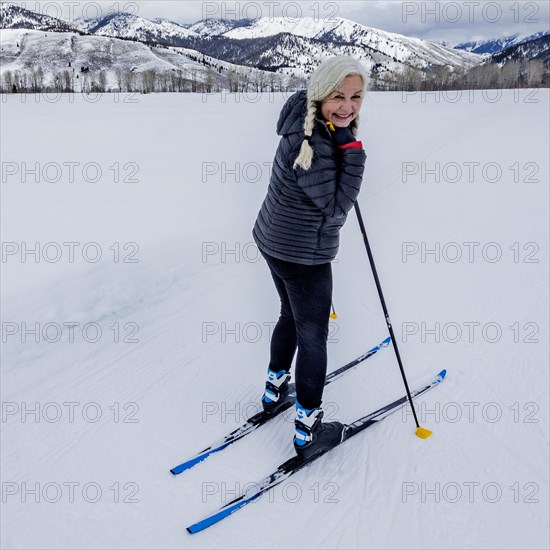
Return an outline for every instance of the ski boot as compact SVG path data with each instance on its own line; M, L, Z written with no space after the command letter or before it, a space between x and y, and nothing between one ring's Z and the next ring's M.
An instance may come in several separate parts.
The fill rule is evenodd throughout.
M267 414L274 415L281 411L289 408L294 405L296 396L295 389L295 384L290 384L289 380L292 375L288 372L283 370L276 372L268 368L266 385L262 400L263 409Z
M306 409L296 402L295 434L293 439L293 443L297 454L303 458L308 459L314 455L328 450L339 444L343 440L346 426L338 421L322 423L322 418L324 413L320 407L312 409Z

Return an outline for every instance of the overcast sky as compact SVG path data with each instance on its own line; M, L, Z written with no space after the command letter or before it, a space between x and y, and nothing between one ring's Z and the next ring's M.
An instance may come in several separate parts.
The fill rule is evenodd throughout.
M69 9L73 9L74 17L83 16L89 18L110 13L114 9L125 11L150 19L161 17L180 23L192 23L205 18L217 18L236 19L275 15L293 19L306 16L327 19L339 16L375 28L434 41L446 41L452 45L464 41L507 36L517 33L531 33L549 29L549 0L470 0L450 1L359 0L353 1L242 1L238 2L166 0L134 1L128 0L88 1L62 0L45 2L27 1L14 2L31 10L54 15L57 10L62 10L64 19L71 19Z

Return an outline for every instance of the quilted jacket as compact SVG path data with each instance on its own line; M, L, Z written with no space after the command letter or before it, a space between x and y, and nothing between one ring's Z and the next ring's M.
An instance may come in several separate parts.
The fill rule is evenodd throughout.
M330 130L322 117L316 119L310 143L314 150L311 168L307 171L299 167L293 170L292 165L298 155L304 137L303 124L306 108L306 90L300 90L288 98L280 113L276 129L278 135L282 136L275 154L267 193L259 211L252 232L253 237L259 249L269 255L287 261L301 264L314 265L332 261L336 257L339 246L339 233L359 194L365 166L366 156L360 140L338 147L332 142Z

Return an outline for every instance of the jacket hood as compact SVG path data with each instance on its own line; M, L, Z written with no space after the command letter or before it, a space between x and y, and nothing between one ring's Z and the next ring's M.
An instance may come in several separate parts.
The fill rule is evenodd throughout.
M278 119L276 131L278 135L284 135L303 132L304 119L307 111L307 90L303 89L296 92L288 98L281 111ZM325 123L322 115L319 110L316 119L316 123L325 129L327 135L331 136Z
M307 90L299 90L289 97L281 110L277 124L277 128L276 131L278 135L282 135L300 132L303 131L303 122L306 114L307 94Z

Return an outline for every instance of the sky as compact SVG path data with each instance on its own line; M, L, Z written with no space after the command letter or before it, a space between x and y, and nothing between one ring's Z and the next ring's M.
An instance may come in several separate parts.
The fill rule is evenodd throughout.
M143 1L82 1L66 0L42 2L28 0L21 2L14 2L28 9L70 20L79 17L90 18L107 15L115 9L132 13L148 19L165 18L180 23L191 23L207 18L243 19L264 16L283 16L292 20L307 16L322 19L342 17L370 27L451 45L466 41L508 36L518 33L527 34L550 29L550 2L546 0L505 0L415 1L393 0L323 1L244 1L236 2L165 0Z

